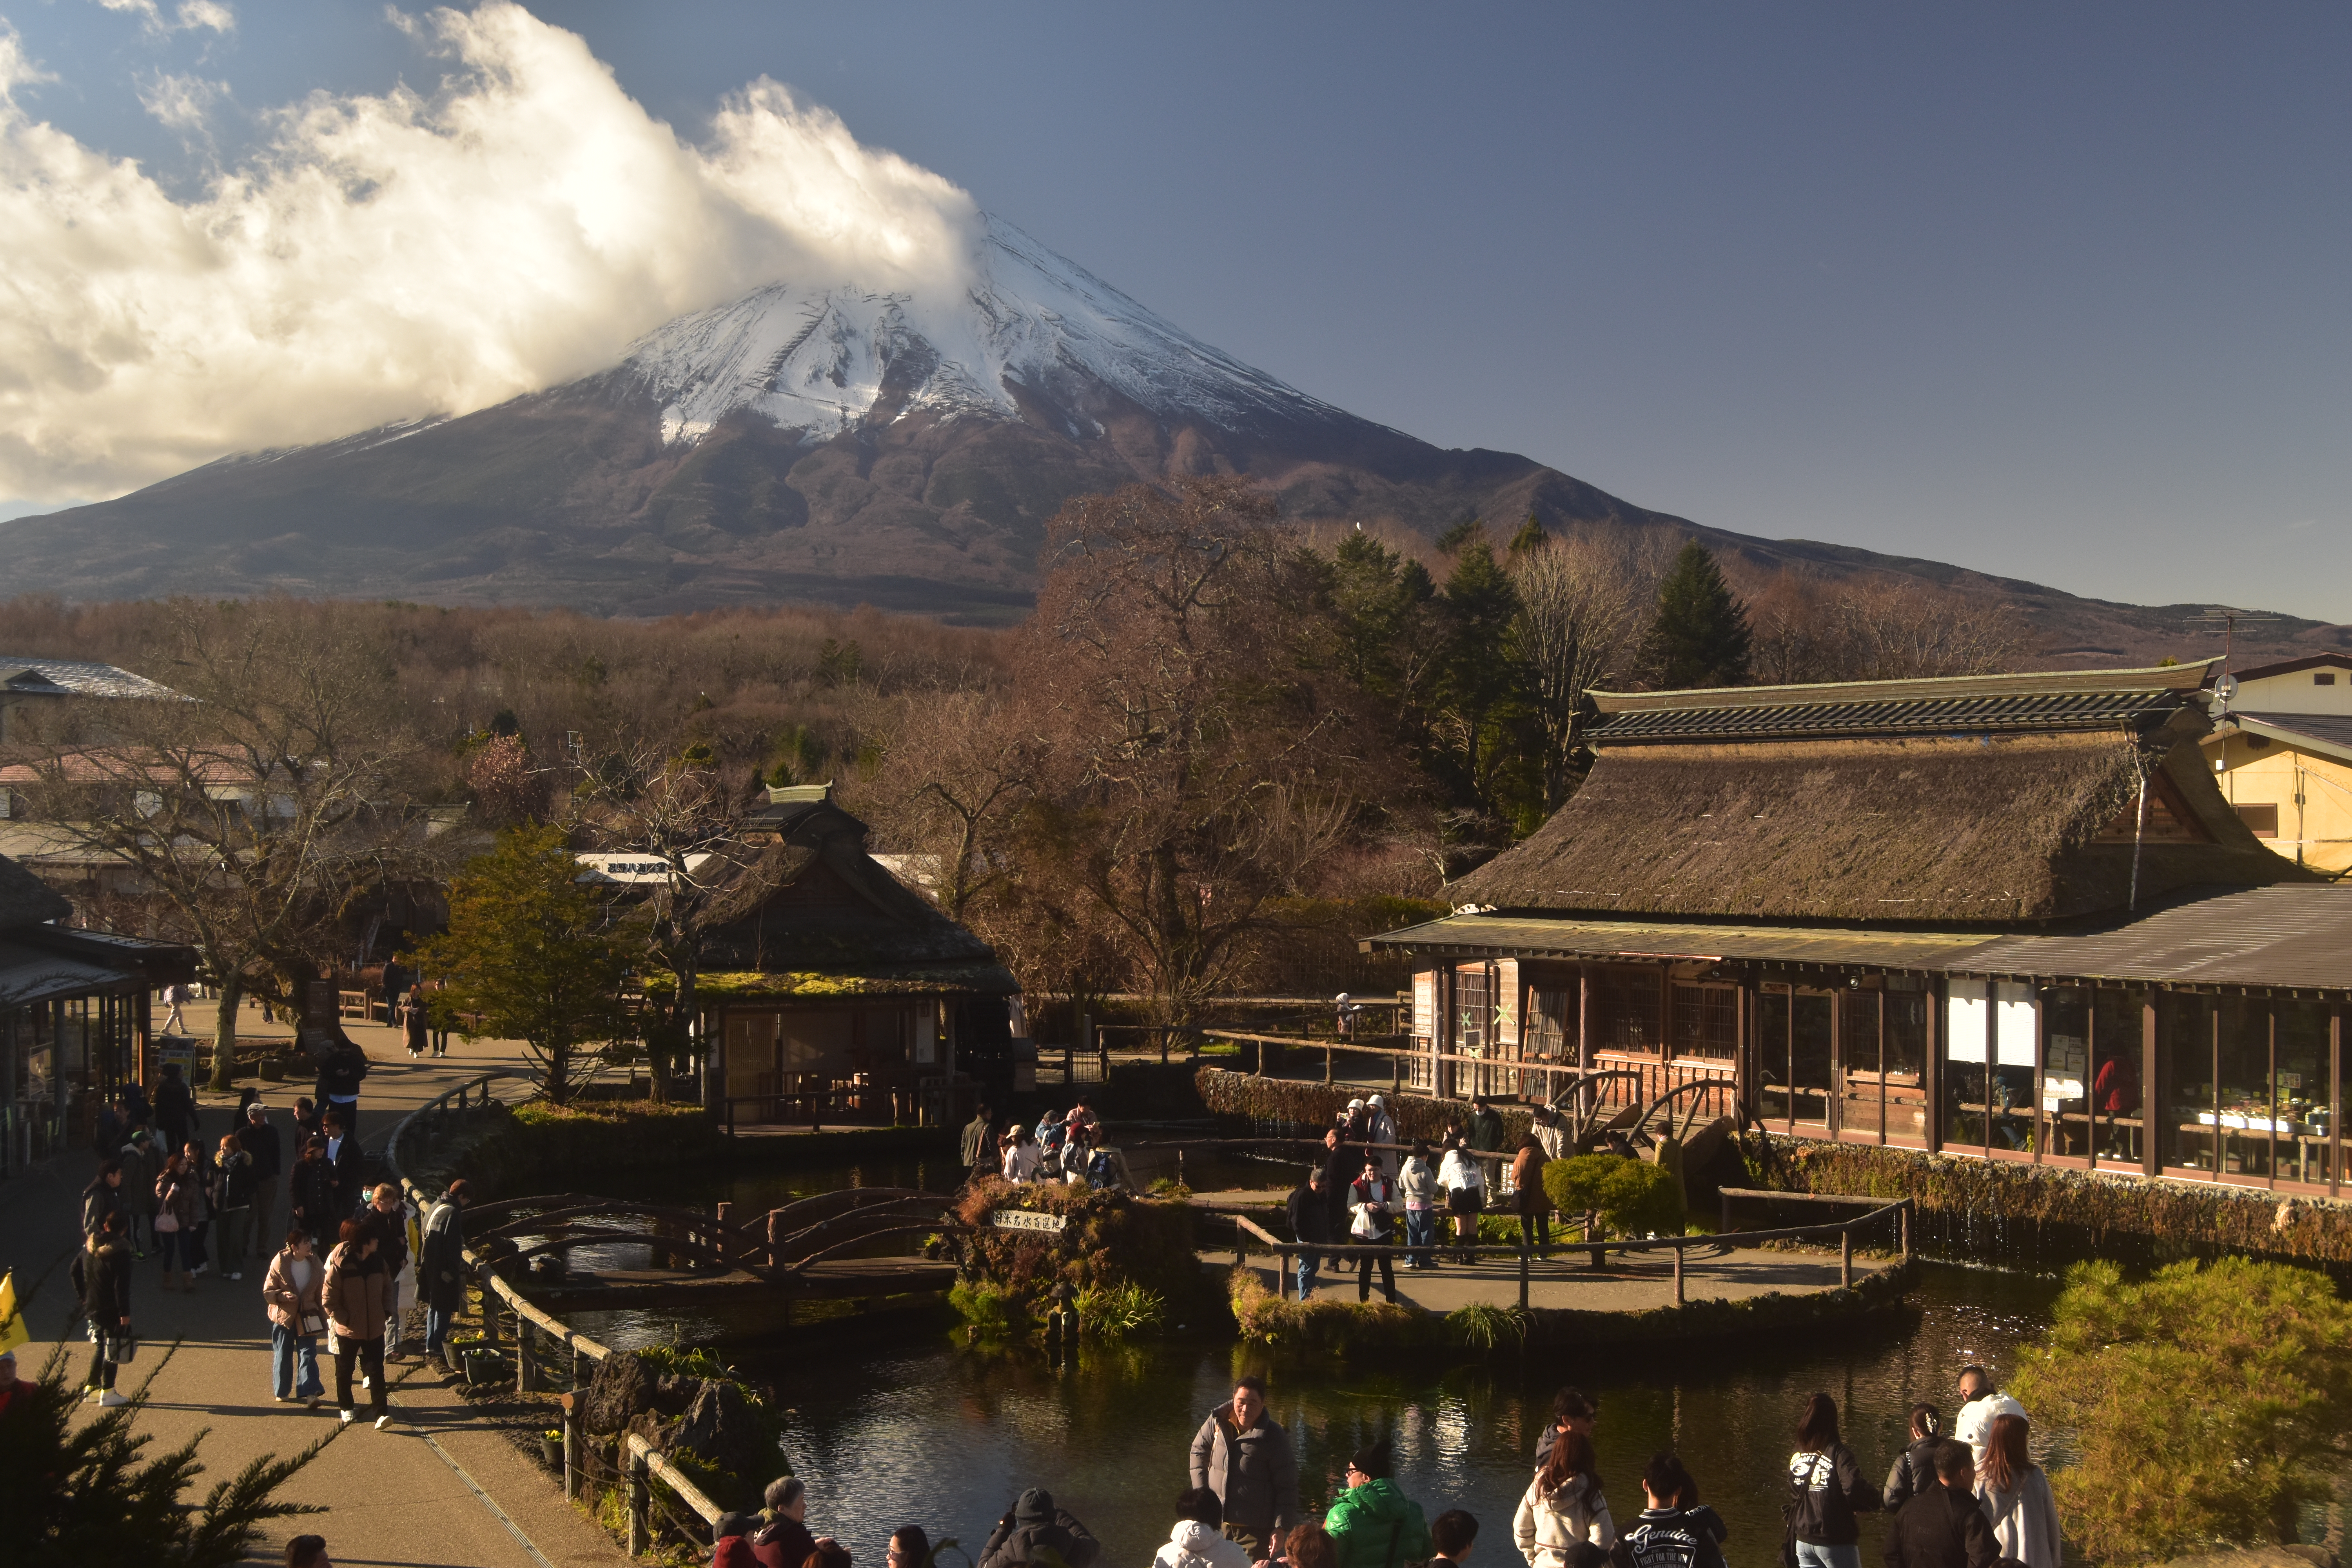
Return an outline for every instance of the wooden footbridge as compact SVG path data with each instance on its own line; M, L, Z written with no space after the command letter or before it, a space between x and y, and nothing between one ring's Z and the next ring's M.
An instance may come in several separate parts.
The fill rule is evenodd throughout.
M464 1216L467 1248L483 1273L497 1276L552 1305L598 1309L702 1304L756 1287L765 1298L787 1300L861 1299L945 1290L956 1278L953 1262L899 1255L873 1255L877 1243L962 1228L949 1212L951 1198L904 1188L856 1188L814 1195L738 1223L728 1203L705 1210L569 1193L521 1197L468 1210ZM576 1249L640 1246L649 1249L646 1267L582 1266Z

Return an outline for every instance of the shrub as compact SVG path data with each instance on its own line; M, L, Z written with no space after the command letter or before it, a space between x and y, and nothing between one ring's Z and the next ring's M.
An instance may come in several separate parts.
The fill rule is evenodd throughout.
M1550 1162L1543 1168L1544 1189L1557 1209L1571 1215L1596 1209L1609 1229L1624 1236L1680 1233L1684 1223L1684 1203L1680 1182L1664 1167L1619 1156L1593 1154Z
M2136 1563L2203 1551L2212 1545L2294 1541L2297 1506L2328 1497L2331 1475L2343 1463L2352 1415L2352 1312L2325 1276L2287 1266L2228 1258L2205 1267L2177 1263L2134 1285L2110 1262L2081 1263L2070 1270L2047 1340L2031 1353L2014 1391L2036 1417L2073 1433L2080 1458L2052 1476L2062 1514L2092 1560Z
M1244 1339L1294 1351L1343 1357L1354 1350L1389 1350L1423 1345L1432 1339L1433 1316L1384 1302L1356 1303L1332 1297L1297 1303L1270 1292L1252 1270L1234 1270L1230 1287L1229 1300Z
M1447 1315L1445 1321L1449 1332L1461 1345L1488 1353L1506 1342L1524 1346L1531 1323L1531 1313L1515 1304L1471 1303Z
M1167 1319L1167 1300L1159 1292L1131 1280L1120 1284L1087 1289L1078 1296L1077 1308L1083 1332L1108 1342L1118 1343L1131 1338L1151 1337L1164 1331Z

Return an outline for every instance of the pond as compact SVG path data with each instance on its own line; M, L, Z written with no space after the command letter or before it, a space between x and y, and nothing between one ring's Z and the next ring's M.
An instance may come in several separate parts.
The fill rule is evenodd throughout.
M1268 1373L1273 1414L1292 1432L1308 1503L1326 1500L1349 1451L1375 1436L1392 1438L1399 1483L1429 1513L1465 1507L1482 1521L1479 1564L1514 1563L1509 1524L1556 1389L1574 1383L1601 1407L1596 1443L1612 1506L1622 1523L1641 1510L1638 1473L1652 1451L1676 1447L1730 1527L1733 1563L1769 1563L1777 1553L1790 1432L1807 1394L1822 1389L1838 1399L1847 1436L1875 1481L1902 1448L1909 1405L1925 1398L1951 1414L1957 1369L1973 1360L2008 1370L2021 1343L2047 1327L2054 1278L1926 1262L1909 1306L1862 1330L1801 1331L1714 1346L1582 1355L1555 1349L1485 1363L1426 1352L1319 1366L1269 1365L1263 1349L1186 1337L1125 1350L1087 1347L1063 1365L1033 1350L963 1346L945 1311L884 1314L811 1341L767 1303L708 1312L568 1313L575 1328L620 1347L667 1342L715 1345L750 1378L773 1384L787 1405L785 1452L812 1491L811 1526L840 1535L860 1562L879 1564L889 1531L909 1521L957 1540L975 1557L992 1525L1024 1486L1046 1486L1103 1540L1103 1568L1139 1568L1166 1538L1194 1432L1243 1372ZM948 1157L782 1171L615 1176L612 1193L701 1205L724 1198L751 1212L841 1186L909 1186L947 1193L963 1173ZM1221 1185L1286 1185L1281 1166L1236 1161L1213 1172ZM1875 1562L1881 1523L1864 1520L1864 1562ZM641 1249L614 1248L610 1264L641 1263ZM798 1326L826 1313L801 1307Z

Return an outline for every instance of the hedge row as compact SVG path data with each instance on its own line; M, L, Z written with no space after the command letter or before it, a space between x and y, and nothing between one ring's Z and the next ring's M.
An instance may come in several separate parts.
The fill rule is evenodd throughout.
M1774 1137L1770 1161L1750 1142L1749 1168L1758 1186L1916 1200L1923 1211L2079 1229L2094 1239L2122 1234L2316 1262L2352 1262L2352 1206L2229 1186L2049 1167L1902 1149Z
M1212 1113L1316 1130L1330 1127L1349 1100L1371 1092L1360 1086L1327 1086L1319 1083L1255 1076L1204 1067L1198 1069L1194 1081L1201 1099ZM1435 1099L1414 1092L1382 1093L1402 1140L1438 1140L1449 1120L1466 1120L1475 1108L1470 1101ZM1527 1108L1496 1105L1502 1118L1507 1149L1529 1131L1532 1121Z

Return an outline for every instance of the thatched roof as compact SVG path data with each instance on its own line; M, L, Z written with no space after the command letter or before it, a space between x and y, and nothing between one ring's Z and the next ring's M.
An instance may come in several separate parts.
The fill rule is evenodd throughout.
M1807 920L1990 922L2043 921L2123 908L2131 895L2134 851L2129 826L2142 767L2159 760L2139 865L2139 900L2200 882L2252 885L2302 879L2303 872L2262 847L2221 798L2200 761L2185 717L2151 736L2121 731L1655 744L1603 752L1580 791L1533 837L1453 885L1454 903L1504 910Z
M0 856L0 928L35 924L66 918L73 912L71 903L16 861Z
M715 907L705 962L709 971L778 975L768 994L817 994L828 975L843 986L897 992L972 990L972 974L984 968L990 991L1002 972L989 945L900 881L866 852L865 825L827 800L780 802L783 808L756 821L744 844L713 860ZM940 966L936 988L922 984L923 966Z

